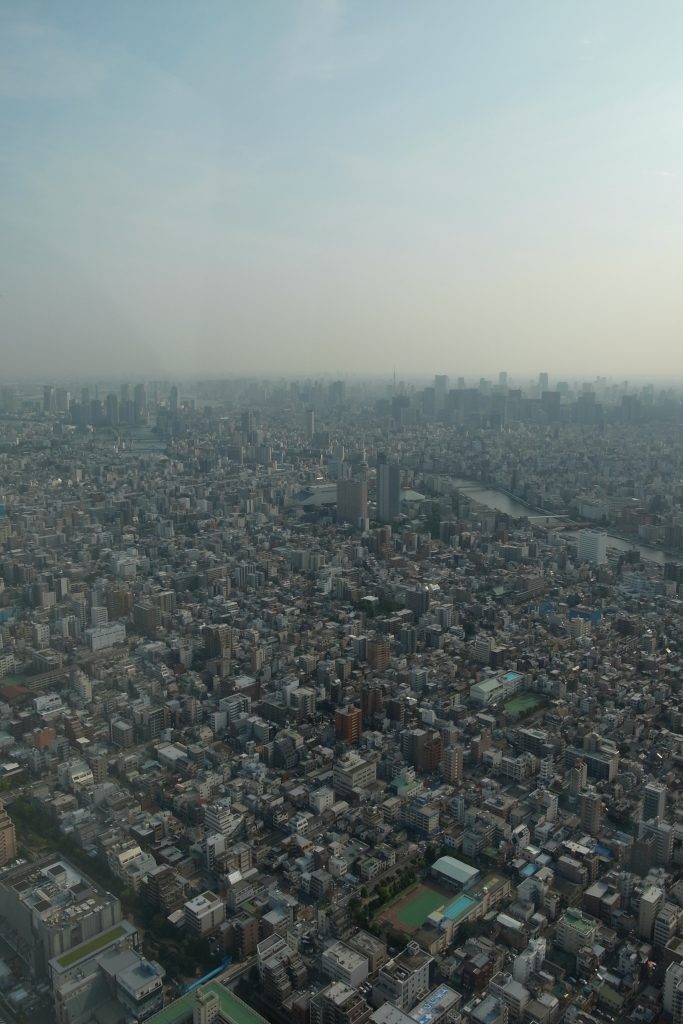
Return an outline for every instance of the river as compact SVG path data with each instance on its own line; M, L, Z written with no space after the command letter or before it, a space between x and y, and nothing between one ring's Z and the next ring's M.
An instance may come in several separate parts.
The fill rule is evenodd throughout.
M541 514L534 509L496 488L487 487L476 481L460 478L449 478L459 491L476 502L516 518L543 518ZM632 542L607 533L607 546L623 551L638 550L642 558L662 565L673 558L660 549ZM577 538L577 531L567 530L564 535L573 540Z
M463 492L465 496L482 505L496 510L515 518L521 518L539 514L522 502L497 489L490 488L474 481L461 478L449 478L458 490Z

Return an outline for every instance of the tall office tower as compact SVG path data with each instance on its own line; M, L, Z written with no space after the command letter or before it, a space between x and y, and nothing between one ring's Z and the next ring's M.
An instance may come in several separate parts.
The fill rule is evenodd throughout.
M604 564L606 560L607 534L603 531L588 530L579 531L578 544L578 557L579 561L590 561L599 564Z
M1 405L2 411L8 414L12 414L16 412L16 392L14 388L10 386L6 386L2 388L1 395Z
M54 386L45 385L43 389L43 412L52 413L56 412L56 396Z
M453 783L461 781L463 777L463 750L462 746L456 745L446 747L443 753L442 766L443 777L446 782Z
M555 423L559 421L561 414L561 395L559 391L543 391L541 397L541 406L548 422Z
M169 408L171 413L174 414L178 412L179 404L179 396L178 387L174 385L171 387L169 397Z
M119 407L118 398L115 393L109 393L106 398L106 420L108 426L118 426L119 422Z
M410 408L410 399L408 395L404 394L397 394L392 397L391 403L392 417L397 425L404 425L408 420Z
M90 403L90 411L89 422L95 425L101 425L104 418L102 403L98 398L93 398Z
M337 522L349 522L357 526L367 518L368 509L367 496L367 484L365 480L338 480L336 489L337 503Z
M378 518L380 522L391 522L400 515L400 491L401 475L400 468L397 464L388 462L383 454L378 461L377 482L377 506Z
M508 384L508 373L505 371L499 371L499 387L503 388L507 388Z
M81 408L81 414L85 422L89 422L90 408L90 389L84 386L81 390L81 396L80 400Z
M434 376L434 396L436 411L439 412L443 410L445 406L449 387L449 379L448 375L443 374Z
M654 782L649 782L644 789L644 794L642 816L642 820L649 821L655 818L664 818L666 813L667 787Z
M242 412L240 422L241 432L245 443L250 443L255 430L255 415L253 411L249 409Z
M59 413L66 413L69 411L70 397L69 391L64 388L56 388L56 411Z
M549 387L549 376L547 372L540 372L539 375L539 389L542 391L547 391Z
M134 393L134 414L136 423L145 423L147 420L147 398L145 384L141 383L135 386Z
M580 794L579 801L579 805L582 828L591 835L594 836L598 834L600 830L603 805L599 794L592 787Z
M343 407L345 403L346 392L345 389L345 381L339 380L331 383L329 387L329 398L331 406L338 409Z
M120 388L120 400L122 404L124 404L131 400L130 389L130 385L126 382L122 382Z
M305 424L306 436L309 441L312 440L315 433L315 412L313 408L308 408L306 412Z
M4 808L4 804L0 800L0 868L15 860L17 856L17 849L15 827L13 822Z

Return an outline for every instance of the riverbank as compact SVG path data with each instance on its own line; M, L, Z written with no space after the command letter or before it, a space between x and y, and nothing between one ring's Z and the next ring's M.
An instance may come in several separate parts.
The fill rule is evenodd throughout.
M541 516L562 519L561 515L537 508L517 497L505 488L490 485L464 478L450 478L456 489L477 503L496 510L515 518L531 519ZM649 546L619 535L607 532L607 546L625 552L637 550L642 559L664 565L667 561L681 557L659 548ZM591 529L595 524L586 523L584 527L575 521L567 522L564 530L558 523L558 529L562 529L563 535L575 539L582 528Z

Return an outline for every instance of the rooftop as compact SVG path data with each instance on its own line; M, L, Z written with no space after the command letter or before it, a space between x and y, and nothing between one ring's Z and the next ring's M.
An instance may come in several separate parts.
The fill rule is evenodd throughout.
M229 1024L267 1024L263 1018L218 981L211 981L196 991L203 993L215 994L218 999L221 1014ZM192 1020L194 1006L196 999L196 992L190 992L175 1001L148 1019L148 1024L183 1024Z
M419 1024L430 1024L434 1020L439 1018L451 1008L460 1001L461 996L447 985L440 985L415 1007L410 1012L409 1016Z
M479 875L478 869L474 868L455 858L450 856L443 856L433 863L432 869L447 877L453 881L463 885L471 881Z
M596 922L584 916L580 911L570 908L565 913L564 918L567 924L572 927L581 932L586 933L590 932L594 927Z
M126 936L133 933L137 930L125 920L97 936L75 947L64 954L54 959L54 963L58 968L67 969L82 960L102 951L109 945Z

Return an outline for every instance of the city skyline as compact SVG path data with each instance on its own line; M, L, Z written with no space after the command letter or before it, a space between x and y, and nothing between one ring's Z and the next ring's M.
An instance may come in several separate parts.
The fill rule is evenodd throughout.
M642 1024L663 1018L683 1024L683 790L680 767L683 754L683 389L594 380L574 386L543 370L524 388L507 371L477 385L438 372L424 387L350 380L154 380L0 383L0 923L5 951L0 967L2 1016L58 1024L141 1021L157 1024L503 1024L612 1023Z
M668 1L653 11L634 5L490 5L317 2L238 4L118 4L106 10L72 2L5 6L0 11L4 150L0 295L5 375L116 374L129 364L142 375L329 373L420 375L425 364L470 376L495 374L502 365L521 375L541 366L556 378L598 374L682 378L677 269L680 264L681 179L679 38L683 10Z

